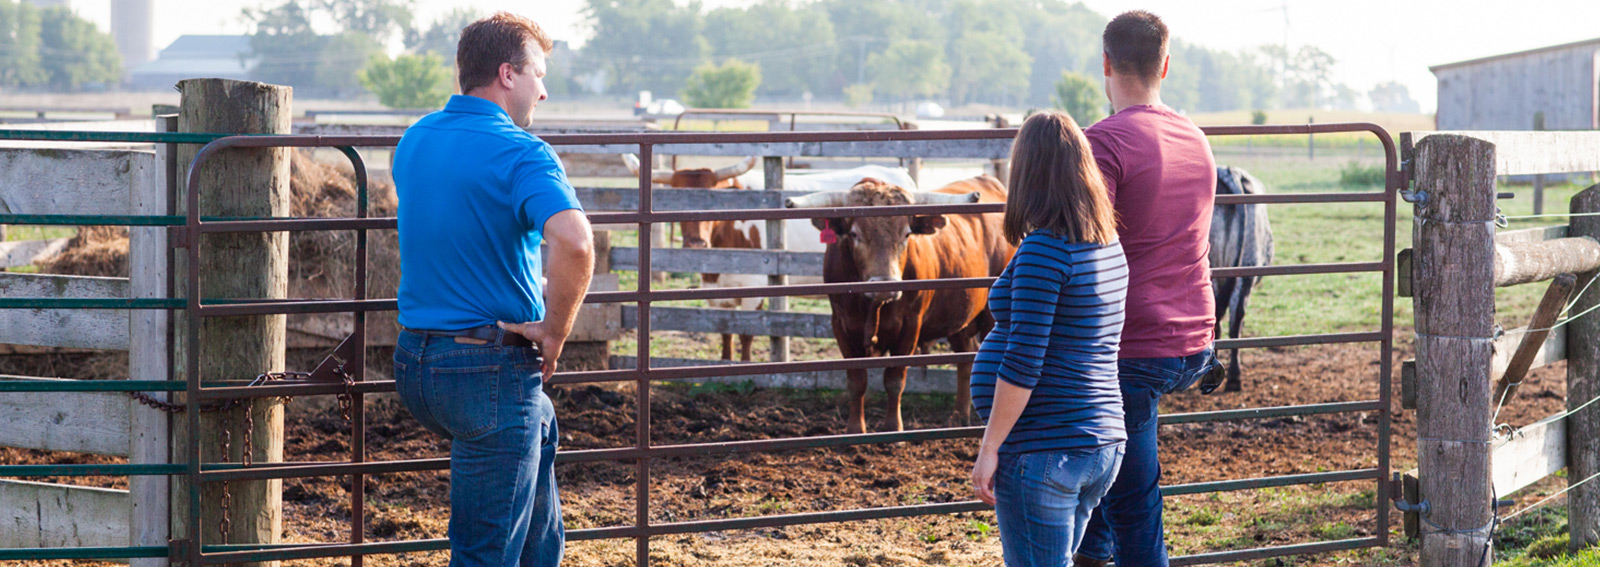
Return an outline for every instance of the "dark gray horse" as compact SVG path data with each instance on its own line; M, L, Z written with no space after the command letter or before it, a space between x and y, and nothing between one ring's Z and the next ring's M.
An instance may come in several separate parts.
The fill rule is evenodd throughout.
M1273 238L1265 204L1215 205L1211 223L1209 261L1211 268L1265 266L1271 264L1273 257ZM1228 338L1239 338L1248 299L1253 287L1259 282L1261 276L1230 278L1215 278L1213 282L1216 307L1216 337L1220 338L1224 315L1228 315ZM1216 195L1263 194L1266 188L1260 181L1241 169L1233 167L1218 167ZM1239 357L1237 349L1231 349L1224 391L1232 392L1241 390Z

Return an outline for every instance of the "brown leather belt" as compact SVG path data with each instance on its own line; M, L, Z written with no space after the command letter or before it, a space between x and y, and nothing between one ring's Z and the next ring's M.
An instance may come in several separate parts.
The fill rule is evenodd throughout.
M445 331L403 328L406 331L413 332L424 336L449 337L457 339L469 339L456 341L471 344L494 344L521 347L534 347L532 342L519 333L502 330L497 326L490 325L458 330Z

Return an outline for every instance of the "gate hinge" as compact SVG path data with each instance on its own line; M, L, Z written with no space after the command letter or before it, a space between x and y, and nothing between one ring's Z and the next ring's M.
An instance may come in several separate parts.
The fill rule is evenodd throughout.
M1401 187L1397 194L1406 201L1421 206L1425 206L1427 202L1427 192L1414 189L1415 172L1414 161L1409 157L1400 162L1399 174Z

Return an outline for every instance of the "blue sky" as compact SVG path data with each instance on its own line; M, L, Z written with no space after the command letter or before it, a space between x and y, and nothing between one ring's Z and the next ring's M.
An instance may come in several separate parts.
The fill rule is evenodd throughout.
M1083 0L1091 8L1107 16L1138 7L1162 15L1176 36L1190 42L1229 51L1288 41L1291 50L1310 43L1338 59L1337 79L1363 92L1376 83L1394 79L1406 85L1427 112L1435 108L1435 84L1427 66L1600 37L1600 0L1337 0L1141 0ZM259 4L253 0L154 0L156 8L155 41L157 50L183 34L246 32L239 15L242 8ZM501 0L416 0L417 16L425 22L459 4L487 10L504 9L521 12L540 21L556 37L579 45L584 38L581 11L584 0L542 0L514 3ZM76 10L105 27L109 19L109 0L73 0ZM748 5L755 0L702 0L707 8Z

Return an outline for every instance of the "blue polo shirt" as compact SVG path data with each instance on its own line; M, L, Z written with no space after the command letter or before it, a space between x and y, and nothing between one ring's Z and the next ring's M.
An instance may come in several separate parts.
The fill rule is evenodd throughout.
M472 96L453 95L444 109L425 116L407 130L398 145L392 170L398 199L398 235L402 273L398 292L399 324L411 329L456 330L496 323L541 321L545 315L540 252L544 223L557 212L582 208L552 146L515 125L507 113L494 102Z

